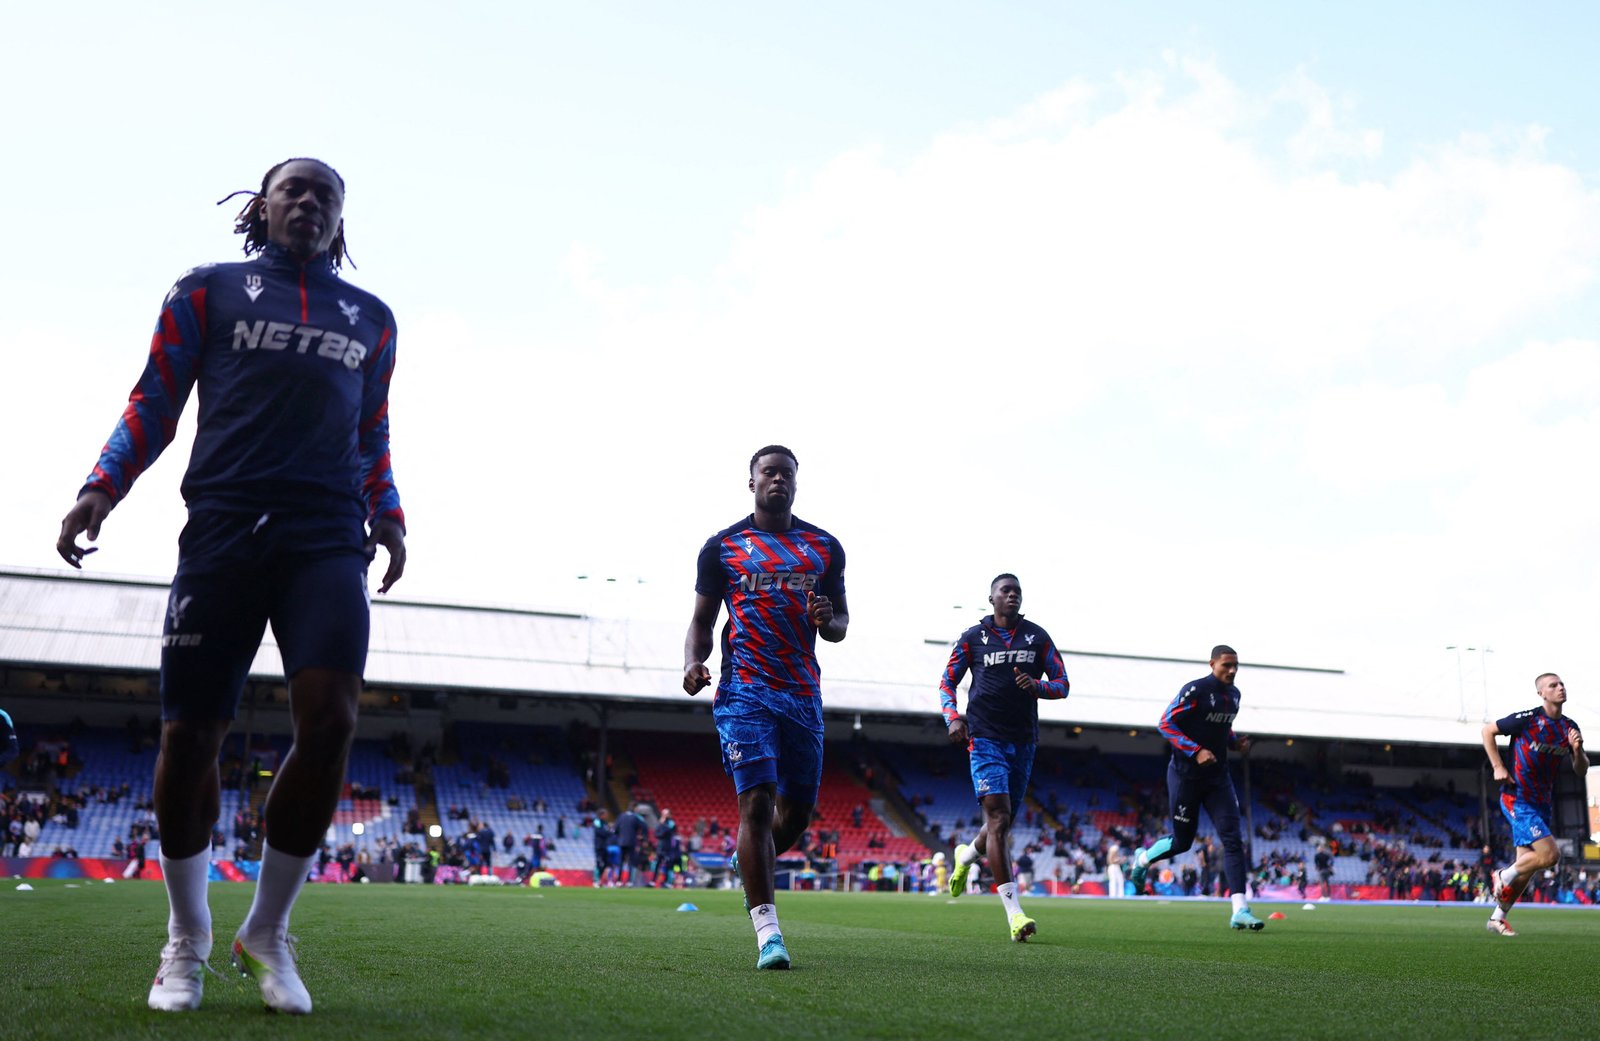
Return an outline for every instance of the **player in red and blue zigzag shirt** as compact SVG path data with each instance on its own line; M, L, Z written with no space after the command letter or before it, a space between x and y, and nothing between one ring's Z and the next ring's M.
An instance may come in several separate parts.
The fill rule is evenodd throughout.
M1011 871L1010 828L1026 794L1038 740L1038 700L1066 698L1070 688L1063 660L1046 630L1021 616L1022 591L1017 576L1005 572L992 580L989 600L994 612L967 630L955 641L940 684L941 713L951 742L968 750L974 789L986 819L973 844L958 844L954 852L955 866L948 885L952 898L965 891L970 868L980 857L988 860L1014 942L1024 942L1036 932L1036 922L1024 913ZM972 676L965 719L958 713L956 696L959 683L970 669Z
M749 490L754 494L754 513L709 538L699 553L695 606L685 643L684 690L692 696L709 685L713 627L724 602L730 612L721 634L721 678L712 702L725 771L734 778L741 818L734 868L741 878L758 945L758 969L788 969L791 963L773 904L775 857L795 845L809 824L820 786L823 746L820 671L815 654L816 637L839 643L849 628L844 582L845 552L836 537L792 515L798 464L792 451L776 444L760 448L750 460Z
M1230 746L1248 752L1250 738L1235 733L1232 726L1241 705L1241 694L1234 682L1239 666L1237 653L1229 645L1216 645L1211 651L1209 675L1185 685L1164 712L1157 726L1172 748L1167 777L1173 832L1135 853L1129 877L1136 894L1142 893L1149 865L1178 855L1190 849L1198 828L1199 810L1203 806L1219 834L1224 852L1224 869L1232 900L1231 929L1259 931L1266 924L1250 912L1247 890L1246 863L1237 794L1226 762Z
M232 944L235 962L258 980L268 1007L305 1014L312 1006L285 938L290 912L334 814L355 725L369 634L367 567L381 544L389 555L379 593L398 582L405 565L404 521L389 459L388 389L395 359L395 322L384 302L337 277L344 250L344 181L330 165L315 159L290 159L268 170L234 223L250 261L202 266L184 275L166 298L140 380L58 535L57 551L74 568L94 549L76 544L81 533L94 541L111 510L171 441L190 391L200 387L196 438L182 488L189 511L164 627L161 667L163 730L154 788L169 906L168 939L147 1003L160 1011L197 1009L213 938L207 895L210 841L219 806L218 754L268 622L280 645L293 715L294 741L264 804L266 841L255 899Z
M1562 760L1570 760L1574 774L1583 778L1590 765L1582 746L1582 734L1576 723L1564 715L1566 689L1558 674L1546 673L1535 678L1542 706L1515 713L1483 726L1482 740L1496 783L1501 784L1500 807L1510 823L1517 856L1513 864L1491 876L1495 907L1487 924L1489 931L1506 936L1516 935L1506 915L1537 873L1555 866L1561 854L1552 833L1554 781ZM1501 755L1495 737L1508 735L1514 764L1508 772Z

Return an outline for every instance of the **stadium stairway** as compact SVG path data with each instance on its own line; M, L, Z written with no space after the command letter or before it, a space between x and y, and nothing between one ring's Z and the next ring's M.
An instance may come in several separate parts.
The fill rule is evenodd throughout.
M864 742L855 749L861 761L871 767L877 776L888 779L893 783L881 784L876 789L869 805L897 836L909 836L929 850L943 850L949 845L934 836L919 814L913 809L903 795L901 779L875 748ZM867 779L857 769L855 778L868 788Z
M640 801L650 802L649 793L631 789L627 782L628 777L638 777L636 766L624 747L616 746L609 749L610 762L607 779L607 802L599 805L606 805L614 817L622 810Z
M413 786L419 822L424 831L424 843L426 847L440 850L444 849L445 844L443 836L442 821L438 808L435 788L430 773L419 772L414 775ZM432 829L436 826L441 826L440 837L432 837Z

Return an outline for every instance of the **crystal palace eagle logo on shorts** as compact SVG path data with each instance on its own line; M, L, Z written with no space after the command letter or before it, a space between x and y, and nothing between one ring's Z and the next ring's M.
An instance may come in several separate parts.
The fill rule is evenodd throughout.
M725 754L729 761L737 763L742 759L742 751L737 743L728 743L725 747Z

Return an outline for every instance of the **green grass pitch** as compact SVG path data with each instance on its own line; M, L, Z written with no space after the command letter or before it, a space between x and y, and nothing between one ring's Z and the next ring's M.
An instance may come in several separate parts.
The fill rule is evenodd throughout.
M143 1003L164 937L166 906L160 883L32 880L33 892L16 891L17 880L0 880L0 1034L17 1041L52 1038L273 1039L581 1038L694 1039L1073 1039L1496 1039L1600 1035L1600 911L1527 909L1512 915L1521 935L1508 940L1484 931L1484 908L1256 904L1256 913L1286 912L1259 934L1230 931L1223 903L1032 899L1025 906L1040 926L1033 943L1012 944L996 897L783 893L778 904L795 970L758 973L753 933L736 892L311 885L295 911L302 972L317 1007L306 1019L265 1014L254 983L236 979L225 952L254 888L240 883L210 887L218 939L203 1009L189 1014L152 1013ZM674 911L685 899L701 907L697 914Z

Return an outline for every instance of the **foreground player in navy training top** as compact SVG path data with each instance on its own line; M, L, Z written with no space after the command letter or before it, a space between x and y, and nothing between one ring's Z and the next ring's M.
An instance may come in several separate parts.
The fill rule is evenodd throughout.
M56 549L75 568L93 549L76 544L80 533L95 541L108 514L174 437L179 415L197 383L200 397L196 438L182 488L188 510L162 638L161 685L164 724L153 789L170 910L167 942L147 1001L152 1008L174 1012L198 1008L213 937L207 890L211 833L219 812L218 755L267 623L273 626L288 683L295 737L264 804L266 840L255 899L232 944L235 964L258 979L265 1004L282 1012L307 1013L312 1007L287 938L289 914L337 806L354 729L369 634L367 567L381 544L389 556L379 593L398 582L405 565L404 519L390 469L387 394L395 359L395 323L385 303L336 276L344 253L342 177L319 159L291 159L270 169L235 221L252 261L201 266L184 275L169 294L155 328L145 369L96 465L62 523Z
M941 709L951 743L968 748L974 790L986 819L972 845L958 844L948 890L954 898L964 893L972 865L981 857L987 857L1014 942L1024 942L1036 932L1036 923L1022 911L1017 885L1011 874L1010 829L1027 790L1038 740L1038 699L1065 699L1070 688L1063 661L1047 631L1020 615L1022 592L1017 577L1006 572L992 580L989 600L994 612L964 632L955 643L940 684ZM970 669L972 677L965 720L957 711L957 687Z
M1561 856L1549 823L1553 820L1553 795L1556 772L1563 760L1570 760L1573 773L1583 778L1590 766L1578 725L1563 714L1567 696L1564 684L1556 674L1546 673L1535 679L1542 706L1515 713L1482 727L1483 744L1496 782L1501 785L1500 807L1510 823L1517 856L1513 864L1491 876L1495 906L1486 928L1505 937L1516 935L1506 916L1536 873L1554 867ZM1508 772L1495 739L1497 735L1509 735L1513 764Z
M798 463L790 449L772 444L757 451L750 461L749 488L754 495L754 513L712 536L699 552L695 607L686 638L683 687L691 696L709 685L713 627L724 602L730 614L721 634L721 677L713 699L713 713L721 744L724 770L734 778L741 820L733 869L741 876L759 948L758 969L788 969L791 963L773 902L775 857L794 846L809 825L820 786L823 748L823 724L815 640L843 641L849 625L844 582L845 553L837 538L792 515Z
M1234 682L1239 665L1235 650L1220 644L1211 651L1211 674L1184 686L1165 711L1158 726L1171 745L1168 784L1173 833L1136 852L1130 874L1135 893L1142 893L1149 865L1187 851L1192 846L1198 826L1198 811L1203 805L1223 844L1225 875L1232 900L1231 928L1261 930L1265 923L1250 913L1246 888L1246 867L1238 801L1226 760L1230 745L1247 752L1251 740L1235 734L1231 727L1240 707L1240 693Z

